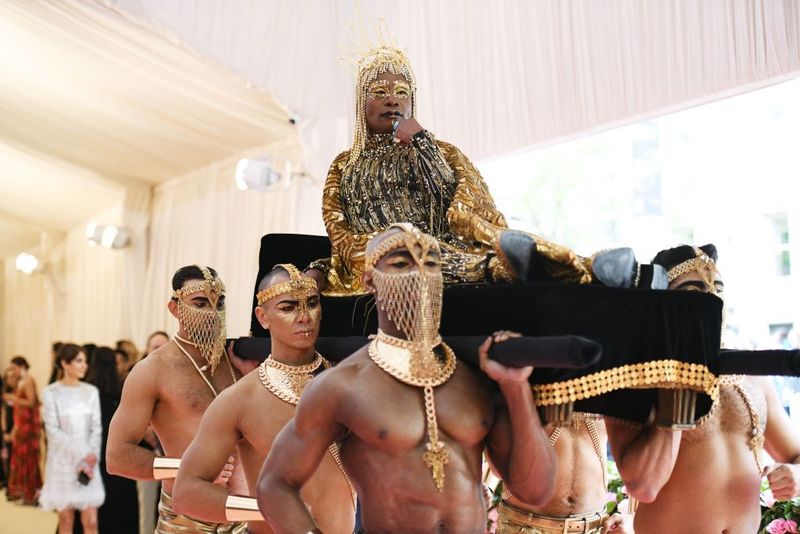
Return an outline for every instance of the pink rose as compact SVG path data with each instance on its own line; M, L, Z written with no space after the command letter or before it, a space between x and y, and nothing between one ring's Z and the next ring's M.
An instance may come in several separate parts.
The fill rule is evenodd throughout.
M765 528L769 534L798 534L797 525L795 521L791 520L779 519L775 519Z
M623 499L618 505L617 509L619 513L624 514L628 514L629 512L629 499Z

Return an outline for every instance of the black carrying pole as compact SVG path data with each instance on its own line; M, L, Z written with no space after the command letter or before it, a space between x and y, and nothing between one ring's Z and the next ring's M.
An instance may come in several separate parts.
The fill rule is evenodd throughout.
M720 353L720 374L765 375L800 376L800 350L725 350Z
M600 359L602 350L599 344L591 340L577 336L523 337L511 338L501 343L493 344L490 350L490 357L505 365L519 367L530 365L541 368L578 369L594 364ZM360 349L370 341L366 336L345 336L343 337L318 337L316 345L317 350L325 357L333 361L340 361ZM478 348L487 338L483 336L447 336L442 339L451 347L459 358L478 369ZM269 338L241 338L234 341L234 351L238 356L252 360L263 361L269 353L270 342Z

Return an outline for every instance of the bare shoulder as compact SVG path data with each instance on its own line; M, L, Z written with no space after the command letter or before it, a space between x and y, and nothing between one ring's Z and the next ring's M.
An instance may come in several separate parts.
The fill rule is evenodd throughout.
M176 370L180 372L185 362L180 359L181 355L171 342L157 349L135 364L125 380L123 390L140 389L158 390L160 384L168 384L172 382L171 377L175 375Z
M224 389L211 404L217 410L223 410L230 415L237 415L244 410L252 406L252 402L258 402L258 395L264 388L261 383L257 370L249 373L240 379L234 384Z
M754 392L769 404L779 402L778 395L771 376L744 376L744 383L749 385L748 389L753 393ZM752 399L757 402L763 402L758 399Z
M343 360L336 365L324 371L312 380L303 393L303 398L310 396L325 396L332 399L340 399L351 391L354 384L359 383L360 375L366 371L370 365L374 366L370 360L365 346Z
M745 376L744 380L750 382L750 383L766 393L766 392L770 391L774 391L775 387L771 377L767 376Z

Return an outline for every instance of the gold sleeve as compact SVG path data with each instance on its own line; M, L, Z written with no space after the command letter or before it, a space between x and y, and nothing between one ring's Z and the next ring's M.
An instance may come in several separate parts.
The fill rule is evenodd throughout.
M322 208L323 221L332 246L332 255L330 264L332 268L344 268L348 278L358 279L363 271L365 263L365 251L367 243L373 234L356 234L352 232L345 218L341 203L340 191L343 165L346 163L349 152L345 151L334 160L329 170L323 191Z
M457 185L454 197L447 213L450 229L454 234L476 242L493 245L501 230L508 228L507 222L504 217L496 207L493 199L482 177L479 172L470 161L458 148L448 143L437 141L440 148L447 162L453 171L457 180Z

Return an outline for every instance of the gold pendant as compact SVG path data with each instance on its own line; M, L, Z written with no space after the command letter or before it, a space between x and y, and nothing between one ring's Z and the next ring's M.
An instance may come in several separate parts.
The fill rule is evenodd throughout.
M445 447L443 442L440 441L436 443L429 442L426 445L427 452L424 452L423 459L426 464L432 471L432 477L439 492L443 491L445 474L444 469L445 465L449 462L449 452Z

